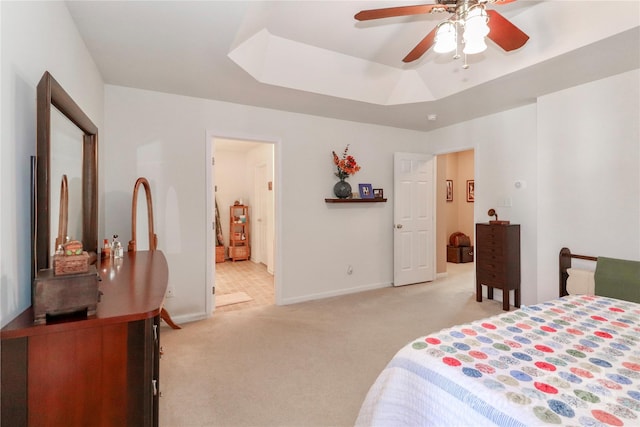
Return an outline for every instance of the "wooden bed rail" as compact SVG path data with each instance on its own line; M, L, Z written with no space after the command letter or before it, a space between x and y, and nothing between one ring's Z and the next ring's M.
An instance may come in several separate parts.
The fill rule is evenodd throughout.
M597 262L598 258L593 256L582 255L576 254L572 254L568 248L565 247L560 250L559 257L559 295L560 297L568 295L567 288L567 280L569 275L566 271L572 266L571 262L572 258L591 261Z

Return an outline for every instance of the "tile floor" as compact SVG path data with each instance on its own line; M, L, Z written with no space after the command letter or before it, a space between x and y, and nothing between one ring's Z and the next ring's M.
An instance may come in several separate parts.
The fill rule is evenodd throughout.
M246 292L252 299L251 301L223 306L216 308L216 311L232 311L261 306L275 304L274 283L274 278L272 274L268 273L266 266L260 263L255 263L249 260L232 262L228 260L222 263L215 263L215 270L216 295L220 295L231 294L237 292Z

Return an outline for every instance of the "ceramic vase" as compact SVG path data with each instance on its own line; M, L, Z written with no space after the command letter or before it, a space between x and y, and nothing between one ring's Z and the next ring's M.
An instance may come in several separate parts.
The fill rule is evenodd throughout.
M343 179L339 180L334 186L333 190L336 197L341 199L348 198L352 195L351 190L352 192L351 185Z

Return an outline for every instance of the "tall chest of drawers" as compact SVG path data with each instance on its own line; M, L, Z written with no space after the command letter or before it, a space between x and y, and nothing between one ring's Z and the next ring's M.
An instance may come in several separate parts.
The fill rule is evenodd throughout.
M503 308L505 312L509 310L510 291L514 289L514 307L520 307L521 268L520 263L520 226L516 224L499 224L477 223L476 228L476 298L477 302L482 302L482 285L488 286L487 297L493 300L493 288L501 289L503 293Z

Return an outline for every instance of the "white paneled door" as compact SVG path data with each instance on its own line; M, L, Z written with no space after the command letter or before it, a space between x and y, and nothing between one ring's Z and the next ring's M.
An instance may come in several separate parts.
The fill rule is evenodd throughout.
M435 160L433 155L410 153L394 153L394 286L399 286L435 280L435 169Z

